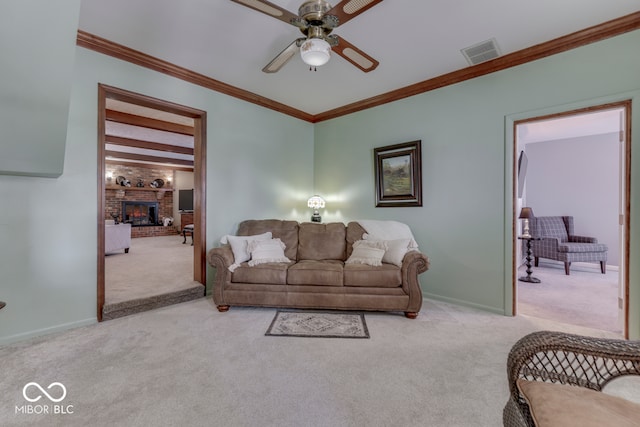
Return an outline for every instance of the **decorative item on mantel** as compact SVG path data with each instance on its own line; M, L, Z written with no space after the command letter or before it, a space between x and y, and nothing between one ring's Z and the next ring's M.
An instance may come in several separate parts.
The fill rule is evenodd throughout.
M122 186L127 187L131 187L131 182L123 176L118 176L116 179L116 184Z
M136 187L140 188L144 187L144 180L140 178L138 178L136 185Z
M311 220L313 222L321 222L321 217L318 210L320 208L325 208L325 201L321 196L315 195L308 199L308 206L314 210Z
M154 188L162 188L164 185L164 180L157 178L158 179L154 179L150 184L151 187Z

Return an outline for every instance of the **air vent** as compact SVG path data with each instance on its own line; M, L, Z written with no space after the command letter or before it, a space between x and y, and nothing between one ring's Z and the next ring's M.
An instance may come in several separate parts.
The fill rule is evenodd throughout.
M469 64L474 65L499 57L501 54L498 46L496 40L492 38L461 50L462 53Z

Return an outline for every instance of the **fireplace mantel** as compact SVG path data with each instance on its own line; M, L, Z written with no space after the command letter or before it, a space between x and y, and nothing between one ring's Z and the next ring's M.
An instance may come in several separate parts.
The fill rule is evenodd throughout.
M107 185L105 188L108 190L114 190L137 191L142 191L165 192L172 192L175 190L172 188L164 188L142 187L138 187L134 186L128 187L117 185Z
M117 185L107 185L105 190L113 190L120 193L116 193L116 198L123 198L127 192L133 191L136 192L144 191L145 192L152 192L156 193L157 200L162 200L166 193L175 191L173 188L164 188L142 187L136 187L134 186L128 187Z

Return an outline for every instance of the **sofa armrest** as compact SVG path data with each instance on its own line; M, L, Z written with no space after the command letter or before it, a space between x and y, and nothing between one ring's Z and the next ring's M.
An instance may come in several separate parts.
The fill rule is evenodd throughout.
M519 407L523 418L530 421L529 409L525 399L521 395L516 383L520 378L532 381L539 381L579 386L599 391L612 379L625 375L640 375L640 341L628 341L620 339L607 339L582 336L558 332L538 331L521 338L512 348L507 359L507 371L511 405Z
M569 242L580 243L598 243L598 242L597 238L593 237L582 236L574 235L569 235Z
M208 252L207 257L208 262L215 268L222 268L226 269L233 264L234 260L234 256L230 246L225 244L224 246L213 248Z
M402 288L409 296L409 302L407 312L411 312L418 313L422 305L422 293L418 279L418 275L428 270L430 262L427 256L418 251L411 251L404 255L401 269L402 279Z
M224 284L230 281L231 271L230 273L229 268L234 262L234 256L230 246L225 244L224 246L213 248L207 253L207 259L210 265L216 269L215 278L212 291L214 302L218 305L225 305L224 298Z

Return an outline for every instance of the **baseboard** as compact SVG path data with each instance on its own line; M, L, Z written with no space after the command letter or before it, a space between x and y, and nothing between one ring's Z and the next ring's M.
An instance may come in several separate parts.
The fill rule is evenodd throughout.
M453 298L446 297L439 295L423 292L423 301L427 299L435 300L453 304L472 308L496 314L503 315L511 316L511 314L506 314L504 309L487 306Z
M92 325L97 323L97 317L59 325L28 332L0 338L0 346L18 342L37 337L48 335L55 333L86 326Z

